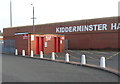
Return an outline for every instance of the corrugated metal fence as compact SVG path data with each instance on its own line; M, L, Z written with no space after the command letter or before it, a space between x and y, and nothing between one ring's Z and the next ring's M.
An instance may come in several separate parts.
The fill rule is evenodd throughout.
M4 40L4 43L2 43L2 53L13 54L14 54L15 50L15 40Z
M0 40L0 53L2 53L2 52L3 40Z
M68 48L68 39L66 39L65 42L65 50L68 50L69 46Z

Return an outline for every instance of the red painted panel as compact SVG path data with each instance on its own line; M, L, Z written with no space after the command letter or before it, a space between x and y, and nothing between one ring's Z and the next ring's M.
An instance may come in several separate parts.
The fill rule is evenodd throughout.
M58 37L58 52L60 52L60 37Z
M44 37L40 37L40 51L43 51L44 53Z
M54 37L54 52L58 51L57 50L57 48L55 47L57 47L56 43L57 45L57 39L58 38Z
M36 37L36 54L39 54L39 37Z

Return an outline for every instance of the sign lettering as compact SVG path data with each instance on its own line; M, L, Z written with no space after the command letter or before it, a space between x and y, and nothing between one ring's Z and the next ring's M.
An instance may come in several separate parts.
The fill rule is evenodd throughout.
M95 24L93 25L87 25L73 26L61 27L57 27L56 29L56 33L63 33L72 32L76 32L89 31L104 31L108 30L108 25L106 24ZM110 28L110 30L116 30L120 29L120 23L111 23Z

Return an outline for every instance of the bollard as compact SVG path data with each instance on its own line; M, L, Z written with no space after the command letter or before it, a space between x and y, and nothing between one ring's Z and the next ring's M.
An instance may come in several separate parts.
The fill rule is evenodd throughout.
M65 61L68 62L69 62L69 55L70 54L66 53Z
M18 51L19 50L15 49L15 55L18 55Z
M105 68L106 67L105 64L106 66L105 61L105 57L101 57L100 60L100 67Z
M33 57L34 55L33 50L31 50L31 55L29 56Z
M56 53L52 52L52 60L55 60L55 54Z
M86 60L85 55L82 55L81 58L81 64L86 64Z
M22 50L22 56L25 56L25 50Z
M40 51L40 58L43 58L43 53L44 52Z

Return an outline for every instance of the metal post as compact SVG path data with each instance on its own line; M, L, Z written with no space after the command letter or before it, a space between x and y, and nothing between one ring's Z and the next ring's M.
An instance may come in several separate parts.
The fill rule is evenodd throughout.
M35 33L35 25L34 27L35 20L33 20L37 18L34 17L34 6L35 5L31 4L33 7L33 18L32 16L33 22L33 33Z
M29 56L34 57L34 54L32 49L31 51L31 55Z
M12 5L11 0L10 1L10 25L12 28Z
M40 51L40 58L43 58L43 53L44 52Z
M65 61L68 62L69 62L69 55L70 54L66 53Z
M34 5L33 7L33 33L35 33L34 24L34 18L35 20L34 15Z
M52 60L55 60L55 54L56 53L52 52Z
M25 50L22 50L22 56L25 56Z
M86 60L85 55L82 55L81 58L81 64L86 64Z
M105 58L106 57L101 57L100 60L100 66L101 68L105 68L106 67Z
M15 49L15 55L18 55L18 51L19 50Z

